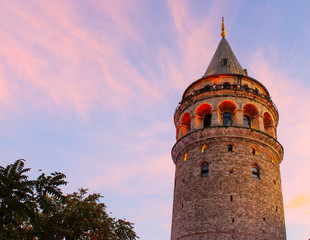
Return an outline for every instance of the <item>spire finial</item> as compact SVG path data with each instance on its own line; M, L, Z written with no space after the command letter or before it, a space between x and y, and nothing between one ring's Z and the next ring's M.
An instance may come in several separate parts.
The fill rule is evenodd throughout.
M222 29L221 36L224 37L226 36L225 29L224 21L224 17L222 17L222 26L221 31Z

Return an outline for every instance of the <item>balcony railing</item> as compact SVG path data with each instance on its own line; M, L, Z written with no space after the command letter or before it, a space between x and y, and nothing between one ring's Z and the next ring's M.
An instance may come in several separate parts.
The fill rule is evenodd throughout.
M188 95L184 98L182 100L178 105L175 110L175 114L178 109L180 105L194 97L206 92L216 91L225 90L232 90L241 91L250 92L269 101L273 106L276 110L278 113L278 110L274 103L272 101L269 95L266 95L262 93L256 88L254 89L247 86L243 86L234 84L227 84L219 85L213 84L215 85L208 85L203 88L196 90L195 90Z

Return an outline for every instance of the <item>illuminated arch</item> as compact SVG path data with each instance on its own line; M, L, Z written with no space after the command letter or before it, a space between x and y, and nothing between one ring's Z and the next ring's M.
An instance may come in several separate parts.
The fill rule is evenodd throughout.
M264 124L265 132L270 135L274 137L275 137L274 130L274 124L273 120L271 116L268 112L265 112L263 116L263 120Z
M185 112L182 117L180 123L180 135L179 133L180 137L181 137L187 134L191 129L190 127L191 123L191 114L189 112Z
M252 103L248 103L243 106L244 114L245 114L251 117L252 118L256 116L259 112L257 107L253 104Z
M221 102L218 106L218 107L222 113L227 112L231 113L232 114L234 113L237 107L236 103L232 102L234 101L229 100L225 100Z
M259 113L258 109L257 108L254 104L248 103L243 106L243 122L245 127L250 127L248 128L254 127L252 128L258 129L259 127L258 119L255 119L255 118Z
M235 111L237 107L237 106L234 102L229 100L224 100L226 101L222 101L218 106L219 109L221 114L222 114L222 124L225 126L230 126L234 124L235 120Z
M211 105L210 105L206 103L201 103L197 108L195 112L195 120L196 128L200 128L209 127L211 126L212 108Z

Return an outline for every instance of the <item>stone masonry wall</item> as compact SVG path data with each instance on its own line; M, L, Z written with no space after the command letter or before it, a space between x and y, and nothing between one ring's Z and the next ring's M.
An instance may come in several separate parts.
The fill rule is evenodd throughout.
M171 152L176 165L172 228L171 239L176 240L237 239L273 239L282 240L286 239L280 174L279 165L282 160L283 154L282 146L274 139L263 133L244 128L232 127L216 127L197 130L188 134L178 141ZM209 164L209 176L201 178L201 165L204 161ZM261 179L252 178L252 169L254 165L259 167ZM233 152L228 151L228 144L233 144ZM202 153L203 145L208 145L206 152ZM253 154L253 147L257 150L257 155ZM183 157L187 152L187 157L185 162Z

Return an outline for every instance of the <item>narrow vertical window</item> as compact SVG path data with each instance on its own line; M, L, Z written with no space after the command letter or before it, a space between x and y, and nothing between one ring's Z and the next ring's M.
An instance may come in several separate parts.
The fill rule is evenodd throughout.
M206 116L205 114L204 121L204 128L210 127L211 125L211 117L212 115L211 114L207 114Z
M233 150L233 145L229 144L231 145L228 145L228 152L232 152Z
M260 179L260 170L258 166L253 166L252 169L252 177L255 179Z
M257 155L257 149L253 147L251 148L252 152L253 155Z
M222 66L228 66L228 61L225 57L223 60L222 58Z
M201 177L203 178L209 176L209 164L207 163L203 163L201 167Z
M245 127L250 128L251 127L251 123L250 118L248 115L244 115L243 118L243 123Z
M226 111L223 115L223 125L226 126L232 126L232 114L227 112Z

